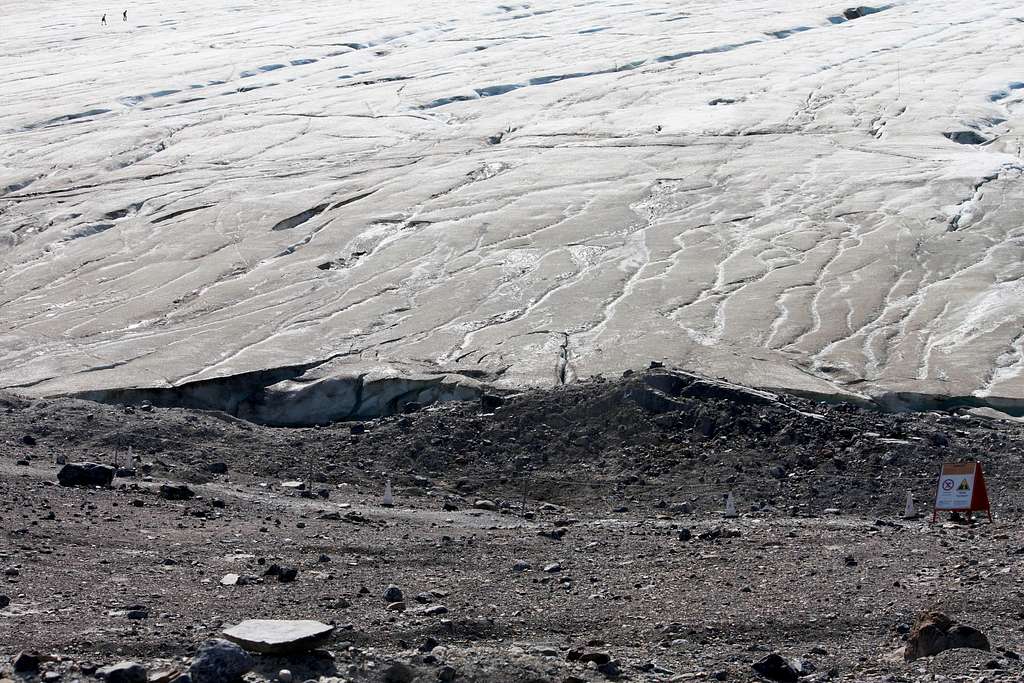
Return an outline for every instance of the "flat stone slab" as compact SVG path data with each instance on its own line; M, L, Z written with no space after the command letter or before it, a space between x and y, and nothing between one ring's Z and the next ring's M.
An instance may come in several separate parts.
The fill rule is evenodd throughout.
M325 643L333 632L335 627L311 620L246 620L223 631L224 637L249 651L267 654L287 654L310 650Z

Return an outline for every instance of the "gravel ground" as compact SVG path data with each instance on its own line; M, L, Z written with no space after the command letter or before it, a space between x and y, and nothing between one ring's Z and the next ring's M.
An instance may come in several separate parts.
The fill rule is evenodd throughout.
M223 414L0 397L0 591L11 603L0 610L0 672L13 675L3 661L21 651L39 651L52 678L85 679L94 666L135 658L153 671L181 669L201 641L246 618L309 618L338 625L326 652L287 660L263 657L249 678L270 678L284 665L305 679L436 680L452 673L466 681L758 680L750 665L772 652L804 660L804 681L1021 680L1023 545L1017 492L1024 481L1022 425L955 413L885 414L854 406L818 404L792 397L777 398L669 373L651 372L612 382L591 382L503 398L499 407L454 403L372 422L290 430L253 426ZM984 462L996 524L901 519L908 488L926 509L939 462L975 458ZM899 650L916 615L932 605L987 634L994 651L956 650L906 664ZM108 490L56 486L57 463L86 460L127 467ZM196 495L187 501L161 498L160 484L186 482ZM406 611L391 611L381 596L390 583L403 589ZM298 578L286 584L264 573L273 564L295 566ZM722 495L733 490L742 513L738 519L722 518ZM396 507L380 506L385 476L394 482ZM239 574L244 585L221 585L226 574ZM412 668L395 674L396 661Z

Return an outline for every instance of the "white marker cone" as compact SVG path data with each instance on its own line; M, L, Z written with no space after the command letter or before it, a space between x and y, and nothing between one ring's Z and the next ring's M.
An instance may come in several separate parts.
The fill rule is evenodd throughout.
M903 517L905 519L915 519L917 516L917 512L914 505L912 492L908 490L907 492L906 503L905 511Z
M734 498L732 492L729 492L726 499L724 517L729 518L734 518L738 517L738 513L735 504Z
M390 480L387 480L385 486L384 492L383 501L382 505L386 507L392 507L394 503Z

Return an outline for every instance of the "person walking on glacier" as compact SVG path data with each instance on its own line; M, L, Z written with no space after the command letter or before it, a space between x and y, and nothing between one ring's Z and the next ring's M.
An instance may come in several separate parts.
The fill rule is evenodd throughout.
M127 22L127 12L126 8L123 12L123 21L126 22Z
M101 24L102 26L106 26L107 22L106 19L106 14L104 13L101 18Z

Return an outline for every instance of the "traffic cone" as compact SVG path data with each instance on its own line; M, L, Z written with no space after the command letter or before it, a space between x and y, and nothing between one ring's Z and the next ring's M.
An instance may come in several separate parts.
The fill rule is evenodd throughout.
M726 499L724 517L727 518L735 518L739 516L735 505L734 497L731 490L728 494Z
M916 519L918 515L914 505L912 492L908 490L906 498L906 505L903 517L905 519Z
M394 507L394 502L390 480L388 479L386 482L384 492L383 501L382 505L385 507Z

